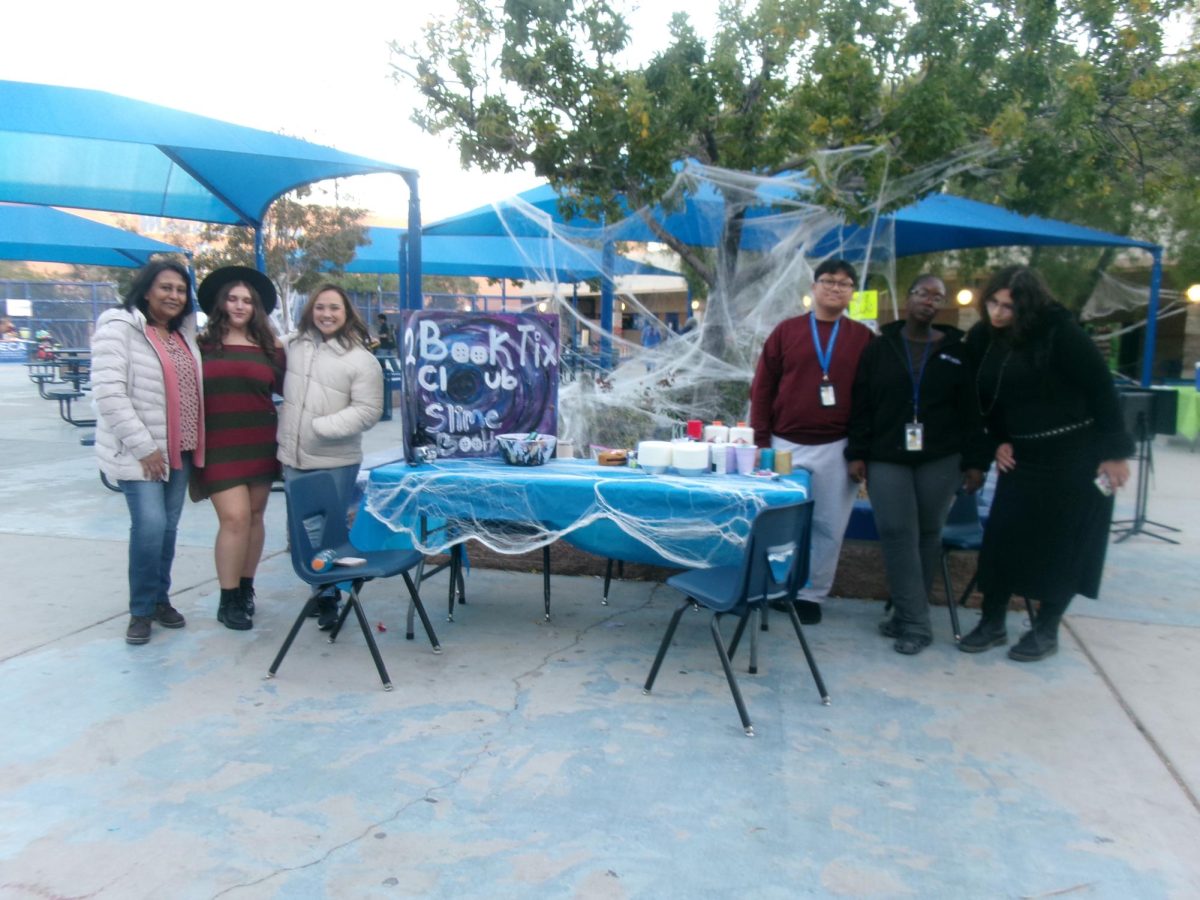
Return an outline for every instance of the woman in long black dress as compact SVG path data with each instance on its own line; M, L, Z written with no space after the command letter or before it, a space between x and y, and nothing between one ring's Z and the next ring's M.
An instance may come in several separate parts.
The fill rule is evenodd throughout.
M968 333L968 346L976 363L976 385L981 412L996 448L995 458L1000 474L979 557L979 586L984 596L981 623L958 644L963 652L979 652L1007 643L1005 620L1011 594L1041 601L1033 626L1007 653L1017 661L1037 661L1057 652L1058 625L1074 594L1097 598L1112 517L1114 491L1127 482L1133 442L1125 431L1110 373L1097 348L1066 309L1054 300L1038 272L1016 265L997 272L983 291L983 319Z

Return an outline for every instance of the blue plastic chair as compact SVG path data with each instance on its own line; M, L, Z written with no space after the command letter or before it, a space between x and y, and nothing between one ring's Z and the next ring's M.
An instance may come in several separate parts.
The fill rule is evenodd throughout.
M793 605L799 589L808 579L813 502L805 502L765 508L754 519L741 563L733 566L685 571L668 579L667 584L685 594L685 600L673 614L644 687L644 693L650 692L683 613L686 609L702 607L712 610L711 633L746 734L753 737L754 731L731 664L731 659L753 613L762 614L767 601L783 598L823 703L829 705L830 699ZM720 618L733 614L740 619L728 649L720 633ZM750 674L757 672L755 634L752 630Z
M413 605L418 613L435 653L441 653L441 648L409 571L421 564L423 556L415 550L360 551L349 543L345 499L339 496L334 479L327 471L311 471L293 477L285 482L291 559L296 574L314 589L292 627L269 670L269 678L274 676L303 624L315 612L321 588L329 585L350 582L349 598L328 637L330 644L335 641L350 611L354 612L385 689L391 691L392 685L361 603L360 592L363 584L374 579L402 575ZM317 572L311 562L320 551L332 549L337 557L358 557L366 560L365 564L354 566L331 565ZM320 545L314 545L306 523L318 518L322 521ZM414 634L410 625L405 638L413 640Z

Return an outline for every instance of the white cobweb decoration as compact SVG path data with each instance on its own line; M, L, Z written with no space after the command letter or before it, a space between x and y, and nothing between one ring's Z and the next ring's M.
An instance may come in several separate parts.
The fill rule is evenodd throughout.
M819 155L806 171L766 176L688 163L680 166L673 187L657 208L635 211L626 219L604 225L577 220L564 224L550 212L517 198L492 204L503 233L515 238L552 237L558 240L541 245L547 258L526 260L532 272L553 285L552 295L536 307L560 316L563 343L587 328L593 345L608 349L615 364L610 371L590 367L559 385L558 436L586 453L589 446L635 448L639 440L672 437L687 419L736 421L749 419L749 391L761 345L776 324L806 311L801 299L810 295L814 269L826 258L846 258L858 270L860 286L878 290L881 297L894 297L894 241L889 219L879 214L897 197L912 197L975 161L966 157L896 182L855 211L856 225L818 201L835 197L842 208L852 207L863 165L881 150L862 148ZM657 239L645 221L655 216L674 235L685 229L697 258L718 273L697 328L681 335L663 329L663 342L649 350L617 329L602 332L597 321L580 315L573 301L574 287L557 279L563 246L594 259ZM623 514L598 495L569 527L544 522L533 530L508 527L495 517L481 516L468 525L473 535L498 552L516 554L547 545L592 516L605 517L679 565L700 566L705 560L664 550L656 529L716 529L712 521L655 521ZM413 513L403 493L417 485L368 486L369 507L377 518L400 530L400 510ZM742 242L735 261L715 250L729 218L742 220ZM613 315L654 316L653 311L634 294L613 291ZM763 504L749 488L738 501L745 515ZM539 521L531 509L505 511L507 521ZM423 551L435 550L436 539L417 543ZM736 496L738 479L724 479ZM421 491L436 490L422 478ZM450 480L445 490L458 490Z

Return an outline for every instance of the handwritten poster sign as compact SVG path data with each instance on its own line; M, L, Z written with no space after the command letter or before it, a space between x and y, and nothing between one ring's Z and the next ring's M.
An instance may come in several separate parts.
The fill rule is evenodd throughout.
M537 432L556 435L559 373L559 317L532 313L514 314L419 310L403 314L400 348L407 414L412 445L434 447L440 458L497 456L496 434Z

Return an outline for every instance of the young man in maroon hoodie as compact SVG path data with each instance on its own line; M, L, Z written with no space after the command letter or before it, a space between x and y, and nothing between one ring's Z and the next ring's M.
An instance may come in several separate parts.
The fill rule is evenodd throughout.
M751 390L751 419L757 446L792 455L793 467L811 471L811 496L814 502L809 584L801 590L796 607L802 622L813 625L821 620L821 603L831 590L843 538L858 487L848 476L844 455L848 434L852 388L861 355L874 336L867 327L844 316L857 283L856 271L846 260L835 259L823 261L814 272L812 311L781 322L766 339Z

